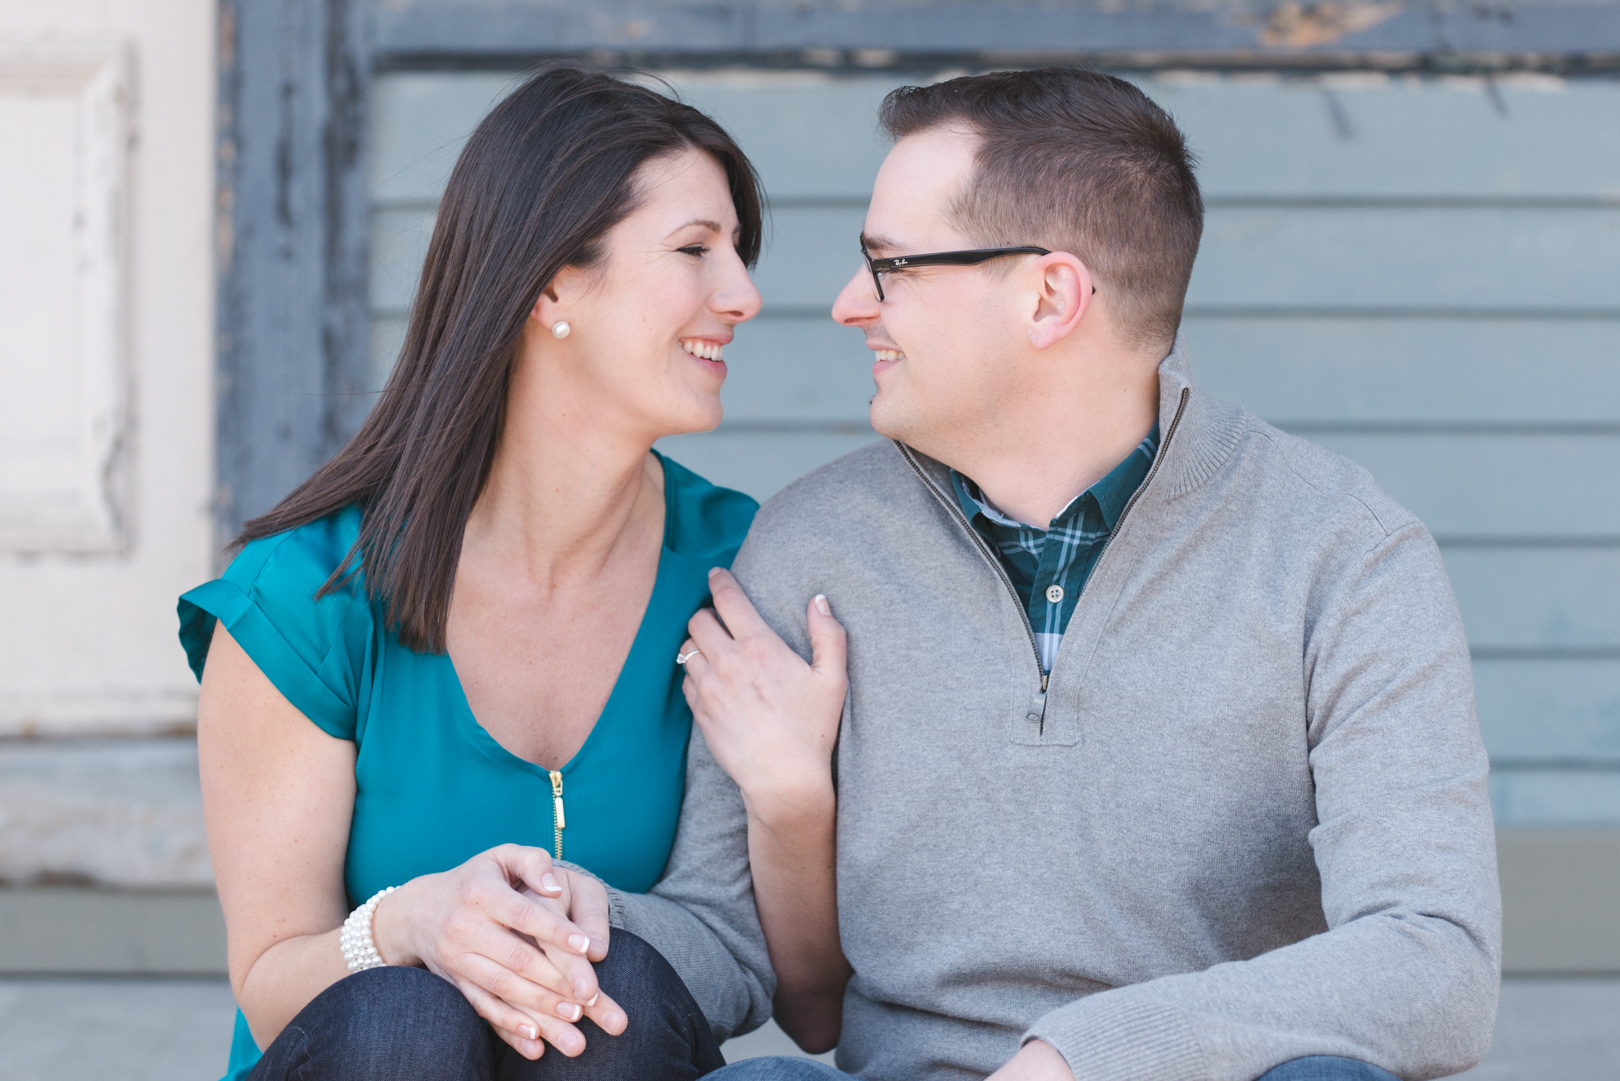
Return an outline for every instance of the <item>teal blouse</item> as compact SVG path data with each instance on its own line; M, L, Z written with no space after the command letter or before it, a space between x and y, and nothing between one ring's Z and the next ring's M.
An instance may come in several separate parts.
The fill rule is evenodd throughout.
M180 639L199 680L217 619L286 698L325 733L356 743L356 794L345 868L348 905L353 908L384 887L456 866L502 842L547 848L625 891L647 892L661 875L671 849L684 788L684 760L692 722L674 660L690 616L707 600L709 568L730 565L758 505L742 493L716 487L661 455L665 479L665 533L655 585L636 636L606 705L581 749L555 774L504 749L474 718L449 655L411 651L385 628L381 606L367 598L361 578L317 600L313 595L345 557L357 535L361 511L356 507L245 546L220 578L184 594L179 601ZM244 1079L261 1054L239 1012L226 1081ZM554 786L561 784L564 823L555 820Z

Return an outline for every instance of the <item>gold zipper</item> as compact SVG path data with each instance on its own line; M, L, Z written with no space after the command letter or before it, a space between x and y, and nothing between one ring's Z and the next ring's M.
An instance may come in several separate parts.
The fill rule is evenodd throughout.
M557 770L550 770L549 774L553 795L554 825L554 856L558 861L563 859L563 832L566 826L563 797L563 774Z

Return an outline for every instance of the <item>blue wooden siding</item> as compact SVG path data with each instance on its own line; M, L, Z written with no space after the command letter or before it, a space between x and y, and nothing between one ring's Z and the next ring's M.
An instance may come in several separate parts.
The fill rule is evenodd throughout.
M1351 75L1304 78L1161 74L1139 82L1178 117L1200 157L1210 217L1184 323L1198 377L1209 390L1366 465L1390 493L1421 515L1441 542L1473 645L1481 722L1494 759L1493 796L1503 826L1620 824L1620 82L1532 76L1478 79ZM765 497L796 475L874 438L866 421L870 361L858 335L827 320L829 301L856 266L855 244L871 180L886 148L873 131L877 103L899 77L732 72L669 75L686 98L723 119L758 163L774 205L771 244L757 276L767 308L728 351L727 420L718 433L667 440L670 453L717 480ZM382 75L373 88L372 308L374 373L391 364L442 182L465 134L512 78L486 72Z

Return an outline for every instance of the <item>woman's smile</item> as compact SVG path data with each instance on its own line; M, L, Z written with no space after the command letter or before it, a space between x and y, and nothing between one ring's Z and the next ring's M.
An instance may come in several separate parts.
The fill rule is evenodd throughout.
M723 355L724 342L702 338L682 338L680 342L681 348L689 355L710 365L718 367L721 371L725 370Z

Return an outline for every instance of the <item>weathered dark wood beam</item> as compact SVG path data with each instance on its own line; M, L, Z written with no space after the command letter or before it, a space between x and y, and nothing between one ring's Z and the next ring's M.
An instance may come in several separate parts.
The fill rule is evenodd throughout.
M1006 61L1060 57L1147 66L1300 67L1466 68L1543 67L1597 69L1620 68L1620 4L1416 3L1334 0L1216 5L1052 3L1029 4L979 0L939 4L874 0L856 5L828 0L797 2L558 2L542 0L389 0L376 15L376 60L383 66L499 64L542 56L597 52L630 59L675 57L835 67L890 67L948 59Z
M221 542L229 541L244 520L267 510L337 449L352 434L369 405L367 387L365 131L369 64L364 38L366 0L221 0L218 192L218 458L217 521Z

